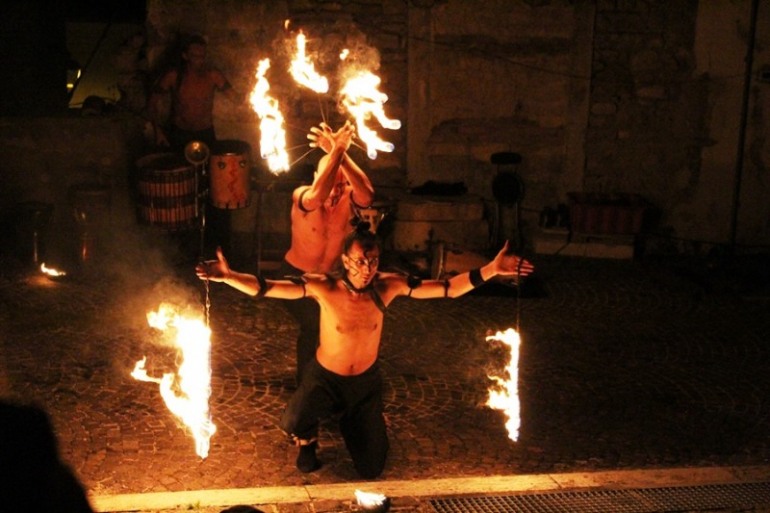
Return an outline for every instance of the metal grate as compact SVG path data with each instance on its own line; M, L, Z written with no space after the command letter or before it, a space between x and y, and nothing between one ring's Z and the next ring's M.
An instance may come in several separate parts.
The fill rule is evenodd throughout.
M770 482L713 485L615 490L595 490L495 496L445 498L429 500L433 510L438 513L645 513L655 513L711 510L728 508L745 509L770 506Z

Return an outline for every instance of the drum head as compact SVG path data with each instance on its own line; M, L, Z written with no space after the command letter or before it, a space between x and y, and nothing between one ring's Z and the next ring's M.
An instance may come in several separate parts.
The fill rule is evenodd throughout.
M156 170L160 171L165 170L176 170L184 168L189 168L190 164L180 155L168 152L166 153L158 153L145 156L137 160L136 167L141 170Z

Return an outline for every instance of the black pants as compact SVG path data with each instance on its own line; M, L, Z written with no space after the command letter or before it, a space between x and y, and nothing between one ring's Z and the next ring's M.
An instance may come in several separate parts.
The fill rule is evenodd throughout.
M354 376L342 376L325 369L314 359L306 365L298 389L289 401L280 421L280 427L287 433L307 441L317 436L319 421L332 415L340 415L340 430L357 472L364 478L371 479L380 475L384 467L389 446L383 412L383 381L377 361L362 374Z
M304 367L314 359L319 342L320 330L320 308L317 302L309 297L297 300L286 301L285 306L296 321L299 327L299 332L296 345L296 357L297 365L296 378L298 384L302 376ZM305 272L294 267L284 260L279 271L282 278L289 278L302 276Z

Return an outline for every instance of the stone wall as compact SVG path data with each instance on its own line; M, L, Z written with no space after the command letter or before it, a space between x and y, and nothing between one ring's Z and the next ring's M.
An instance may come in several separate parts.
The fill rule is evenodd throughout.
M499 171L518 172L527 192L521 201L523 227L531 234L543 207L564 200L568 191L579 188L584 162L583 145L588 105L591 41L594 8L591 2L537 2L490 0L481 8L474 2L422 2L410 10L410 40L408 178L409 184L418 185L430 179L466 183L470 192L492 203L492 182ZM489 161L493 152L518 152L523 158L516 168L498 168ZM516 234L511 209L502 208L500 236L511 238ZM491 205L487 215L495 222L496 209Z
M76 256L77 222L74 207L95 208L88 222L96 222L117 232L136 224L135 211L129 183L135 160L143 154L142 121L133 115L85 117L72 116L0 119L0 157L3 186L0 190L0 209L2 213L2 237L25 237L29 234L12 233L26 224L25 205L36 204L50 205L51 211L50 221L46 225L46 236L63 259L72 261ZM84 186L97 186L104 190L104 197L82 196L73 192Z
M614 0L487 0L481 3L458 0L264 0L148 0L147 54L151 77L165 68L182 34L203 33L208 39L210 56L245 97L253 90L258 60L271 57L271 93L282 102L293 169L279 178L270 174L259 155L258 119L247 101L235 104L217 97L214 120L220 138L243 140L252 144L255 170L252 205L233 214L234 229L252 241L259 214L261 228L285 242L288 230L288 190L309 179L321 152L307 148L306 131L324 119L337 126L345 119L337 110L339 49L354 48L358 59L382 78L381 90L389 95L385 113L403 122L401 130L379 132L396 146L392 153L381 152L372 161L357 147L351 153L369 172L381 198L400 198L429 181L464 184L472 200L485 204L484 219L505 238L517 236L512 206L497 204L491 186L501 168L489 162L493 152L519 152L522 163L501 170L518 173L525 188L520 205L526 241L534 235L542 209L567 202L570 192L607 195L636 194L649 200L659 213L657 250L696 251L733 240L742 247L766 248L770 243L770 216L767 133L770 53L770 6L760 1L755 26L751 26L751 0L618 1ZM77 116L2 119L0 149L3 165L2 208L20 201L39 198L57 204L57 217L66 218L66 188L76 182L93 178L122 181L141 152L141 119L110 115L92 118ZM290 43L300 29L308 36L308 50L331 81L330 93L318 94L299 87L286 72ZM749 42L754 43L751 73L746 81L746 53Z
M594 36L590 107L585 148L586 162L581 191L607 193L630 192L641 194L658 207L661 217L658 230L674 248L693 250L727 242L734 236L740 245L767 244L770 240L770 208L768 204L766 128L766 105L770 84L756 81L760 63L767 63L767 45L770 41L769 7L761 4L756 35L755 68L751 78L749 117L741 119L747 45L750 39L750 2L717 1L711 2L598 2ZM739 159L739 134L746 129L746 154ZM732 215L738 213L737 226L731 226ZM741 190L739 207L733 194Z

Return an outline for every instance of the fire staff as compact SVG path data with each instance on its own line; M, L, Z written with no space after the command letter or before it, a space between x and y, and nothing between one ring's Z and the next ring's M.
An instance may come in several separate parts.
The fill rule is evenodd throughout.
M507 242L494 259L481 267L445 280L419 280L399 274L378 272L380 253L379 241L363 224L345 238L341 258L343 269L336 275L306 275L304 281L273 280L232 270L221 251L217 250L217 259L199 264L195 270L199 278L223 283L252 296L297 300L310 297L321 306L320 341L314 360L305 367L299 387L288 403L279 424L299 448L296 467L303 472L312 472L322 465L316 455L319 420L335 414L340 415L341 432L357 472L364 478L371 479L380 475L384 467L389 444L383 415L382 382L378 359L385 308L399 295L419 299L459 297L497 275L527 276L534 269L531 263L508 252Z

